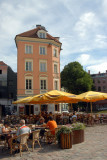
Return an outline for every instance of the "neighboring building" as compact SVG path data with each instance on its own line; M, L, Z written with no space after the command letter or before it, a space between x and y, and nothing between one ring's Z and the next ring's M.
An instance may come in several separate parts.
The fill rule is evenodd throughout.
M17 48L17 69L18 73L17 78L17 99L23 98L28 96L32 96L49 91L54 89L56 90L60 90L60 58L61 44L58 37L54 37L47 33L47 31L44 26L38 25L37 25L35 29L16 35L15 40ZM40 111L38 105L33 106L29 107L30 106L26 105L24 110L25 114L36 114ZM54 109L53 105L48 106L46 105L42 105L42 110L44 110L53 111ZM23 108L22 104L20 108Z
M92 77L95 89L95 91L106 93L107 93L107 69L105 73L100 73L100 72L97 74L91 74L91 78ZM99 108L99 110L102 109L103 111L103 107L105 109L107 109L107 100L102 100L104 101L97 101L95 104L98 110ZM89 72L90 74L90 71Z
M11 68L6 64L2 61L0 61L0 100L1 112L3 115L8 114L10 108L11 111L13 104L12 106L12 101L15 101L16 100L17 88L17 73L13 72Z

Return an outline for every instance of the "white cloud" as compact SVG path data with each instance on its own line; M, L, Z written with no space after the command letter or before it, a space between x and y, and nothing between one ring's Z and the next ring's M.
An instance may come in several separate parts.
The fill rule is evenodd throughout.
M80 62L81 65L87 65L90 59L90 55L88 54L81 54L76 60L76 61Z
M91 12L87 12L89 13L84 13L84 14L80 16L79 21L77 21L74 27L74 31L78 32L78 35L82 38L86 38L90 37L90 31L91 33L94 29L94 32L100 24L101 24L97 17L96 17L95 13Z
M106 72L107 68L107 62L99 64L86 67L86 69L92 71L89 73L94 74L95 74L99 72L104 73Z
M100 48L107 48L107 36L103 35L96 35L95 42L99 47Z
M102 11L105 17L107 17L107 0L102 0Z

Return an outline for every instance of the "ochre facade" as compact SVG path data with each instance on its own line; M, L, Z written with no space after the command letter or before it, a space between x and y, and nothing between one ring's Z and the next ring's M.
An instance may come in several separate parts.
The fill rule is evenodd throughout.
M48 34L44 28L43 26L43 29L41 25L33 30L25 32L21 34L17 35L15 39L17 48L17 96L18 99L21 98L28 96L31 96L49 91L55 89L60 90L60 58L61 44L57 38L55 38ZM39 32L44 33L46 37L44 38L39 37ZM41 49L45 50L42 55L40 52ZM26 51L27 49L31 49L31 53L27 51L27 54ZM56 50L56 55L54 55L54 53ZM44 69L43 67L44 65Z

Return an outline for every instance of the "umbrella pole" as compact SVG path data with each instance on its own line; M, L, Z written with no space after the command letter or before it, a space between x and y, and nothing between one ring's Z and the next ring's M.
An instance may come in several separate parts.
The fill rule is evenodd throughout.
M71 104L71 113L72 111L72 102Z
M90 102L91 104L91 114L92 112L92 102Z
M40 105L40 117L41 115L41 103Z

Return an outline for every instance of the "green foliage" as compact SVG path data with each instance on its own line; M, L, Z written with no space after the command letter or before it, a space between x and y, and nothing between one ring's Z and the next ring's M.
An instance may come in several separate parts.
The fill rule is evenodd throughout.
M85 129L85 125L83 123L79 123L77 122L78 123L73 123L72 126L72 130L81 130Z
M60 141L60 137L61 133L68 134L68 133L72 133L72 129L68 127L64 126L62 126L58 131L56 134L56 135L58 142Z
M87 72L83 70L83 68L79 62L74 62L70 63L64 67L63 71L61 73L61 86L65 88L67 91L75 94L79 94L90 90L92 89L93 81L91 77Z

